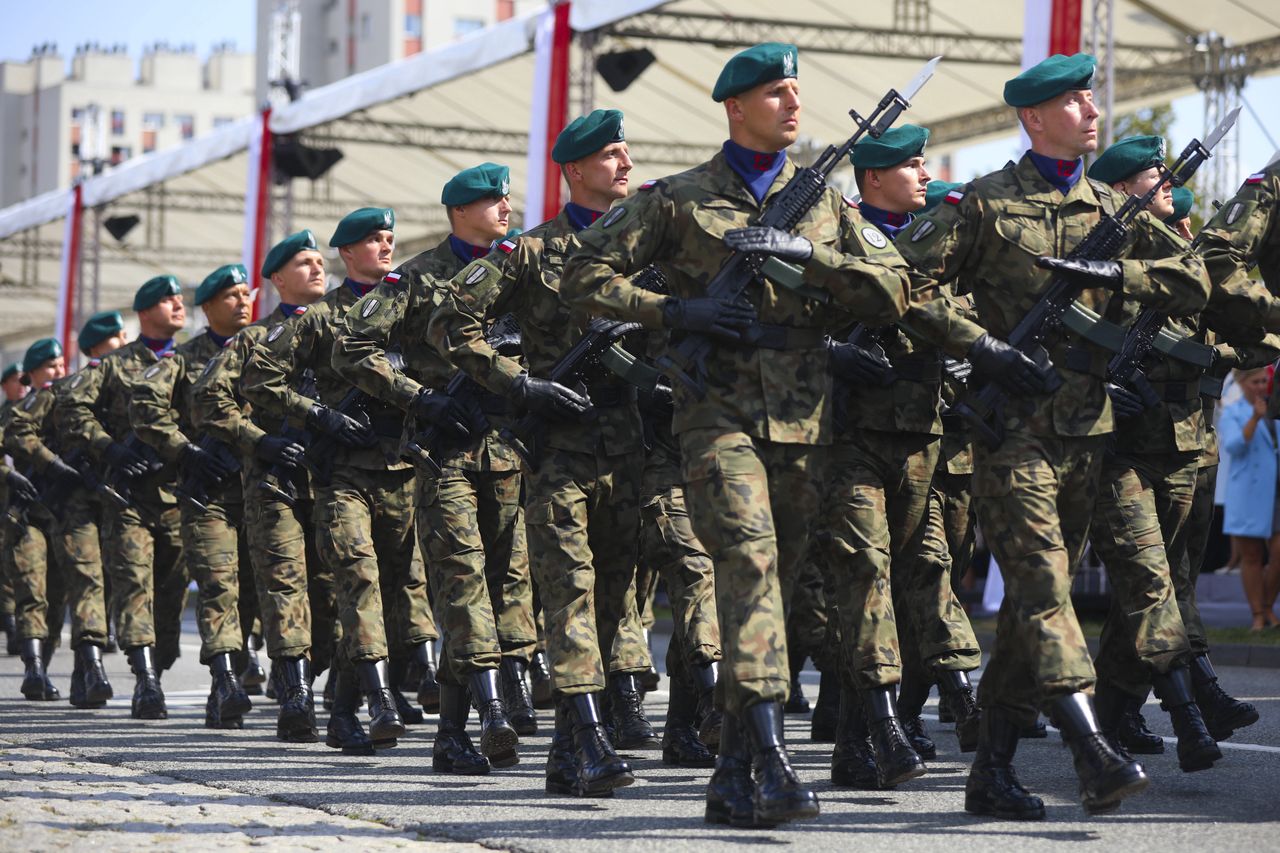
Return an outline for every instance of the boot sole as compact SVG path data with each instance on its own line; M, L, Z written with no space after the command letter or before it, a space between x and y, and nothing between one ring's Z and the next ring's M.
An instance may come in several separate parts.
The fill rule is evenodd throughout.
M377 727L371 725L368 730L369 736L376 746L379 742L388 741L394 742L399 738L404 736L406 732L405 728L402 724Z
M1198 748L1186 757L1179 755L1179 766L1182 771L1187 773L1200 771L1212 768L1215 762L1223 757L1219 748L1214 743Z
M664 764L670 766L694 768L711 768L715 766L715 757L710 755L704 758L693 758L695 759L684 758L674 751L668 748L664 748L662 758Z
M608 798L613 796L613 789L595 792L584 792L579 790L577 786L547 780L545 787L545 792L552 795L582 798Z
M1046 816L1044 808L1017 811L1001 810L987 804L972 804L966 799L965 808L966 813L977 816L992 817L1003 820L1020 821L1027 821L1044 820Z
M372 744L346 745L343 744L335 738L327 737L324 742L327 747L341 750L343 755L354 756L371 756L375 754Z
M883 790L874 776L858 777L846 776L842 774L833 773L830 778L833 786L845 788L851 788L859 790Z
M446 759L433 758L432 767L434 772L452 775L463 775L467 776L478 775L486 775L490 772L491 768L490 764L459 768L459 766Z
M575 787L578 796L593 797L612 792L617 789L631 785L635 781L633 774L629 771L623 771L611 776L598 780L588 787L579 781Z
M1206 727L1215 741L1221 741L1228 740L1236 731L1255 724L1260 718L1256 710L1250 713L1239 714L1233 719L1222 721L1215 720L1214 724Z
M1127 741L1122 740L1121 744L1128 753L1139 755L1147 755L1164 754L1165 750L1165 745L1163 741L1156 743L1135 745Z
M613 744L615 750L638 751L655 751L661 749L661 741L656 736L651 738L640 738L627 741L620 741Z
M318 743L320 739L317 730L309 729L305 729L277 730L277 739L286 743Z
M238 717L215 720L205 719L205 728L213 730L243 730L243 719Z
M518 756L515 751L519 741L518 735L513 728L490 730L482 735L480 751L487 757L492 765L496 767L505 767L512 766L518 763Z
M1093 815L1103 814L1112 811L1117 808L1122 800L1140 793L1148 787L1150 779L1145 774L1132 777L1129 781L1121 783L1118 787L1091 801L1087 800L1082 803L1088 814Z
M234 697L225 703L219 705L219 714L223 717L227 718L232 717L241 717L248 713L252 710L252 704L246 694L238 697Z
M912 745L921 759L928 760L935 760L937 757L937 751L936 744L931 744L931 746L923 749L913 741Z
M135 711L131 713L132 719L145 720L163 720L167 719L167 710L161 710L159 711Z
M107 705L105 701L93 701L85 700L80 702L70 701L69 704L74 708L84 710L94 710L103 708Z
M97 703L101 706L114 697L114 693L108 684L105 690L94 692L86 691L86 702L91 703Z
M756 810L753 818L756 823L785 823L816 818L820 815L820 808L815 800L811 805L792 807L776 813L772 813L762 810Z
M768 829L776 827L777 823L761 820L753 814L751 818L734 817L730 814L708 805L704 814L704 823L716 825L726 825L741 828Z
M917 764L886 778L881 776L877 772L877 778L881 788L891 788L910 780L927 774L927 768L922 764Z
M398 745L398 739L394 737L390 738L372 739L372 748L375 750L384 750L394 748Z

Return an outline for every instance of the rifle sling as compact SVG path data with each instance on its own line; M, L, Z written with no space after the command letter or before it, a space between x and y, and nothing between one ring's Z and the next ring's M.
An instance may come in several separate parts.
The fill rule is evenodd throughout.
M1200 377L1199 385L1200 395L1216 400L1221 399L1224 388L1224 378L1206 374Z
M825 291L806 285L803 280L804 272L803 267L785 262L778 258L771 256L762 265L761 272L772 281L802 297L826 304L830 302L831 296Z

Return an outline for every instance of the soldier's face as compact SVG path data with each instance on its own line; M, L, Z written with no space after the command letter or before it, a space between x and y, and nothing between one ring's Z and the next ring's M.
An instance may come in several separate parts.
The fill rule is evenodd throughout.
M58 356L43 363L29 373L32 388L40 388L47 382L54 381L66 375L65 361L63 356Z
M272 274L271 280L283 302L294 305L309 305L324 295L326 282L325 271L325 262L323 257L317 250L305 250L297 253L276 272Z
M12 401L20 400L24 396L26 388L21 381L21 373L17 373L7 379L3 383L3 390L7 400Z
M154 306L143 311L139 312L139 318L161 338L170 337L185 326L185 307L181 295L171 295L163 298Z
M366 283L376 283L393 269L394 235L392 231L384 229L372 233L362 240L340 248L339 252L347 268L348 274L352 279Z
M491 242L505 236L509 229L509 219L512 208L508 196L482 198L454 208L453 229L460 238L475 245Z
M629 173L633 167L626 142L616 142L608 145L599 151L570 165L569 173L572 181L575 175L581 179L581 188L587 192L584 198L594 198L614 200L626 197L629 185Z
M1053 99L1026 111L1028 121L1024 121L1028 134L1034 142L1040 141L1045 149L1042 153L1062 159L1075 159L1097 149L1097 120L1100 115L1093 102L1092 90L1076 90L1064 93Z
M1127 180L1115 184L1114 188L1127 195L1142 195L1158 184L1162 184L1159 191L1147 209L1151 213L1158 218L1163 220L1172 214L1174 208L1170 182L1162 180L1161 170L1154 166L1136 174Z
M247 284L240 284L220 291L202 305L209 325L216 333L225 335L238 330L247 325L251 320L252 294Z
M102 341L90 349L89 353L90 357L99 358L125 345L128 341L128 336L126 331L123 330Z
M927 186L931 179L922 157L914 157L892 168L868 170L866 177L868 189L875 188L871 194L875 198L868 198L869 202L893 213L905 214L921 209L926 204Z
M727 99L725 103L730 122L732 139L752 150L766 152L781 151L795 142L798 136L801 105L798 81L794 78L785 78L760 85L737 96ZM736 126L740 136L732 135Z

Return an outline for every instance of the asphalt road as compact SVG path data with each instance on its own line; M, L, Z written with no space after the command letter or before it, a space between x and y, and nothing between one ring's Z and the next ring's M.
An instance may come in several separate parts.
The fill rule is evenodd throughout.
M126 792L139 783L101 765L196 786L227 809L241 809L240 823L262 813L265 803L315 810L306 847L363 844L327 816L381 826L399 846L429 840L480 844L486 848L529 851L609 850L613 853L722 849L737 845L787 845L797 851L891 845L897 850L952 850L965 842L980 850L1060 849L1061 842L1129 853L1201 849L1280 850L1280 670L1252 668L1219 668L1228 690L1257 704L1263 720L1223 745L1224 759L1210 771L1181 774L1172 751L1146 759L1152 787L1111 816L1088 818L1077 804L1069 753L1056 738L1022 742L1016 764L1024 783L1046 800L1048 818L1039 823L1010 823L967 816L961 809L968 758L959 754L950 728L937 725L934 701L925 712L940 749L926 776L890 792L838 790L827 782L830 746L808 742L808 718L788 717L787 730L795 765L820 794L821 818L771 830L735 830L705 825L701 815L707 771L665 767L658 752L632 754L637 782L606 801L546 796L542 787L542 766L549 742L545 734L523 739L521 765L483 777L437 776L430 769L433 717L401 740L399 747L372 758L346 758L322 745L283 745L274 739L275 705L260 697L242 732L208 731L201 726L208 682L190 633L182 660L164 679L170 710L169 720L140 723L128 717L132 679L121 654L106 657L118 698L100 711L77 711L65 703L27 703L19 695L21 665L17 658L0 657L0 765L18 766L43 750L50 761L69 760L100 787ZM0 816L0 829L16 820L18 835L0 833L0 848L13 849L12 839L30 837L37 848L35 831L54 819L48 809L30 808L15 817ZM0 773L0 799L39 803L44 794L31 773ZM176 848L186 827L180 819L141 823L148 835L170 832ZM137 846L109 826L92 839L94 849ZM72 661L63 648L51 671L65 694ZM646 699L651 719L659 725L666 706L664 689ZM1171 735L1166 716L1152 703L1145 712L1154 730ZM816 697L816 673L805 672L807 693ZM236 826L236 819L223 816L215 825ZM544 731L551 725L550 712L540 713ZM47 795L65 804L66 792ZM144 799L128 820L147 809Z

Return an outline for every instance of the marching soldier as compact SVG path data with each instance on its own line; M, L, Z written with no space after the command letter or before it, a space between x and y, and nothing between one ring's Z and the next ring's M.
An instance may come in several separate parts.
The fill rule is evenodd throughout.
M712 345L703 370L705 397L677 386L673 430L680 442L686 498L694 530L712 558L723 649L724 713L717 764L707 791L707 821L751 825L817 816L817 799L793 771L782 737L782 709L790 679L785 640L784 589L793 583L806 552L809 526L819 510L822 448L831 442L831 380L824 334L831 308L768 279L748 290L754 309L705 295L704 286L733 250L761 252L804 265L803 286L825 293L866 323L894 323L906 307L907 269L890 246L872 247L859 232L861 221L835 190L827 190L792 234L750 224L797 172L785 151L798 136L800 107L796 47L772 42L744 50L725 64L712 95L725 108L730 138L714 159L685 173L648 184L581 235L582 246L566 265L562 294L570 304L614 318L639 321L648 327L703 335ZM639 289L624 277L656 263L670 281L669 297Z
M1021 160L949 194L930 216L917 219L895 242L913 268L914 304L905 321L912 331L958 358L968 357L977 376L1001 385L1014 395L998 424L1005 436L997 448L980 441L975 449L973 495L980 524L1005 577L1006 593L999 619L996 646L980 685L981 723L977 755L966 787L965 810L1011 819L1042 819L1044 803L1021 786L1010 765L1021 726L1031 725L1040 709L1050 713L1073 751L1083 805L1091 813L1114 810L1122 799L1143 790L1149 781L1139 764L1115 753L1101 734L1090 697L1095 672L1069 598L1071 579L1083 549L1098 492L1102 453L1115 418L1103 384L1107 353L1061 334L1045 342L1057 375L1001 340L1036 302L1052 274L1067 275L1081 284L1080 302L1099 307L1115 293L1181 316L1201 309L1209 288L1203 265L1147 214L1139 214L1119 260L1062 261L1051 256L1068 254L1104 215L1114 212L1124 200L1108 187L1083 176L1083 155L1097 148L1097 112L1092 99L1093 57L1052 56L1005 84L1005 95L1033 144ZM968 320L938 289L958 279L971 286L979 322Z
M420 467L417 474L417 531L442 629L443 655L440 671L440 723L433 750L433 767L438 771L471 775L515 762L513 732L530 736L538 730L524 674L536 640L527 557L516 529L521 524L519 459L497 434L509 422L510 408L505 399L488 393L470 409L444 391L455 369L427 341L427 323L446 293L441 285L507 234L510 210L508 167L487 163L459 172L443 188L441 200L446 207L452 233L437 246L407 262L349 310L334 348L333 367L364 392L409 414L412 431L433 426L442 439L431 449L438 475ZM465 733L470 701L481 709L481 756ZM490 705L501 697L510 725Z
M0 628L5 634L6 654L14 656L19 654L17 639L13 591L11 550L8 545L8 525L0 526ZM4 393L4 399L0 401L0 424L4 421L9 409L25 395L28 387L22 383L21 365L16 363L6 367L0 377L0 388ZM0 506L7 506L10 498L8 482L0 479ZM5 474L15 473L5 465Z

